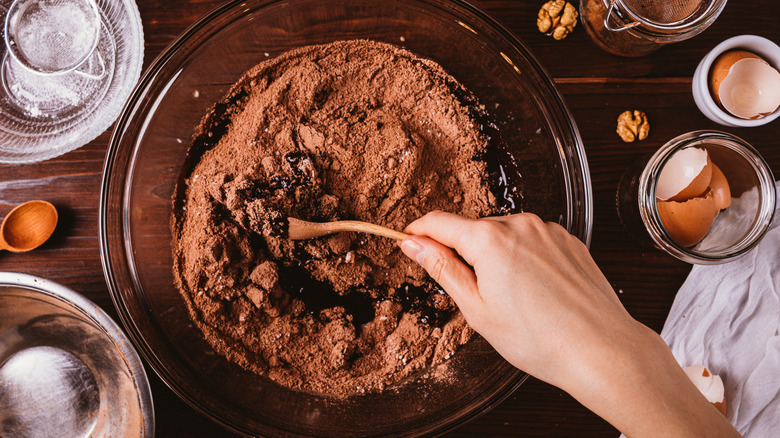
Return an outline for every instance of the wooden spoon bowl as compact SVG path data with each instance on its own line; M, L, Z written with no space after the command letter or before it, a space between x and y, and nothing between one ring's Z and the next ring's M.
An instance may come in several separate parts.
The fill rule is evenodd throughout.
M58 220L58 214L56 208L48 202L39 200L29 201L14 208L4 219L0 227L0 250L7 250L13 252L23 252L32 250L43 244L51 235L56 227Z

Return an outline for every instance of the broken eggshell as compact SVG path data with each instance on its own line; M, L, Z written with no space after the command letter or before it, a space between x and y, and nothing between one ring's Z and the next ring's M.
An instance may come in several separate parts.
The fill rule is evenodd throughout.
M657 206L659 217L664 227L670 236L682 246L689 247L699 243L708 233L712 224L719 212L712 191L708 191L704 196L682 201L658 201Z
M720 105L719 91L721 83L728 74L732 66L738 61L749 58L756 59L763 59L754 53L742 50L730 50L718 56L713 63L710 73L710 88L713 97Z
M764 117L774 112L780 105L780 72L759 56L743 50L735 50L726 52L719 56L713 64L710 77L710 86L715 100L731 114L744 119L755 119Z
M704 365L700 364L697 364L682 368L685 373L694 385L705 397L721 414L726 415L726 405L725 390L723 382L720 376L712 374L710 370Z
M709 186L712 174L712 164L706 150L694 147L690 147L676 152L665 164L658 178L658 183L656 189L656 197L662 201L682 201L699 196L706 192Z
M690 147L678 151L669 159L660 172L656 189L656 201L660 220L670 236L682 246L690 247L698 243L706 236L719 212L731 204L730 187L723 172L712 162L706 149Z
M720 210L727 208L731 205L731 193L729 184L721 169L714 164L712 164L712 176L709 184L714 198L715 198L716 207Z

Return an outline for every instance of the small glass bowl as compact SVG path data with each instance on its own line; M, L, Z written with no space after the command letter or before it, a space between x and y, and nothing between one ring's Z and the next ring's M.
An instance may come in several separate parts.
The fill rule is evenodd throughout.
M134 0L91 0L84 3L96 6L101 17L96 45L84 61L69 68L53 71L25 62L20 53L14 54L5 47L4 38L0 38L0 163L32 163L54 158L78 148L93 140L114 123L141 75L144 44L141 18ZM0 24L7 17L7 10L0 6Z
M620 183L618 191L618 212L623 223L639 239L656 247L685 262L695 264L718 264L733 260L746 254L758 244L768 230L773 219L776 202L776 191L774 177L768 165L756 150L745 141L728 133L716 131L693 131L679 136L669 141L652 155L629 168ZM704 239L692 247L681 246L665 229L660 219L657 207L656 188L661 171L669 160L676 152L689 147L698 147L706 150L712 160L724 173L731 189L732 203L717 216Z

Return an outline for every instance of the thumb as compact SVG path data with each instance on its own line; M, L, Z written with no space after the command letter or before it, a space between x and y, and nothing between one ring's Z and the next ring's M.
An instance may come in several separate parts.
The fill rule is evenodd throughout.
M411 236L401 241L400 246L403 253L422 266L435 281L444 288L461 310L467 313L469 309L473 307L480 298L475 273L453 250L432 239L421 236Z

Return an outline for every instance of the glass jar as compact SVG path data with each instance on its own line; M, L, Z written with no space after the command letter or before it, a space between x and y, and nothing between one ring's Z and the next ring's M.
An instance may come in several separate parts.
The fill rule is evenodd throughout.
M672 2L663 0L580 0L580 14L583 25L593 41L603 50L620 56L635 57L647 55L667 44L682 41L698 35L713 23L725 6L727 0L685 0Z
M630 233L641 241L662 250L683 261L695 264L718 264L738 258L753 249L766 233L773 218L776 205L776 191L774 178L768 165L755 149L742 139L727 133L716 131L693 131L679 136L669 141L653 154L629 167L620 182L617 194L617 209L622 223ZM731 191L731 205L719 213L706 236L698 243L690 247L679 244L666 230L659 216L656 197L656 188L659 175L668 161L677 151L696 146L707 151L712 162L720 168L728 181Z

